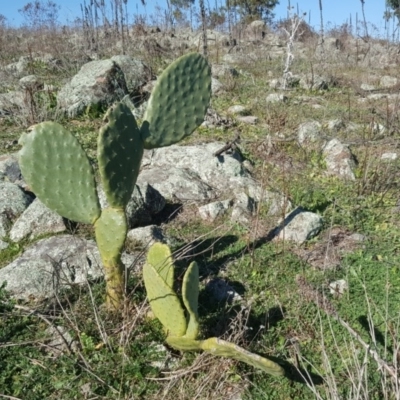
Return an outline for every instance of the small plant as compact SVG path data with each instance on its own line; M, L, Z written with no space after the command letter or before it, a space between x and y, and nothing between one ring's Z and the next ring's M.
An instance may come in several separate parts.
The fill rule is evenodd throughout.
M107 305L114 309L120 308L123 298L125 286L125 272L121 260L121 254L128 228L125 213L125 208L132 194L139 172L144 149L151 149L171 145L191 134L203 121L211 96L211 76L209 64L200 54L192 53L179 58L166 69L160 77L151 95L142 126L139 128L134 117L128 107L121 103L110 109L105 116L106 125L101 128L98 139L97 155L101 182L105 192L109 206L101 210L98 199L94 173L87 156L77 139L59 124L51 122L46 122L36 125L31 133L21 136L20 166L24 177L31 189L44 204L64 217L77 222L94 224L96 239L104 267L106 284Z
M170 249L166 244L155 243L149 250L143 271L143 275L148 299L153 312L163 325L167 333L166 342L172 347L181 351L196 351L203 350L219 356L236 359L261 369L269 374L279 376L284 374L283 368L274 362L255 354L251 353L232 343L214 337L204 340L198 340L199 332L198 310L199 276L198 264L194 261L190 264L183 278L182 293L183 308L182 303L174 289L174 266Z

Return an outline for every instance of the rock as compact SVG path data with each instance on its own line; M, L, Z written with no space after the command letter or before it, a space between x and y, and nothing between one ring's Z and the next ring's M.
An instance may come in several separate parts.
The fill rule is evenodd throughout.
M231 217L231 221L241 223L246 225L250 222L253 215L256 209L256 204L253 199L243 192L240 192L237 196L233 206L232 214Z
M126 209L128 224L129 228L133 228L142 225L142 226L152 222L152 217L163 210L166 203L165 199L157 190L147 183L144 183L135 185L134 190L128 203Z
M322 218L317 214L303 210L302 208L298 207L290 213L280 225L278 229L279 233L278 238L282 240L286 240L293 241L299 244L301 244L317 235L322 228Z
M314 142L321 138L322 132L322 127L320 123L316 121L311 121L300 124L298 128L298 140L300 144Z
M229 114L238 115L247 115L249 112L247 108L241 105L232 105L234 106L230 106L227 111Z
M365 91L370 92L376 90L376 87L373 85L366 83L362 83L360 86L361 89Z
M223 93L224 89L224 85L217 79L216 78L212 78L211 87L212 91L212 95L216 96L217 95Z
M15 222L9 234L12 241L18 242L25 238L33 239L41 235L52 233L57 233L65 231L66 227L62 217L47 207L37 198L36 198Z
M168 168L164 167L154 167L142 171L138 178L138 183L143 184L147 182L159 192L166 199L176 202L176 200L182 201L193 200L205 200L212 199L214 196L212 187L205 182L202 181L198 174L191 169L178 168L169 166Z
M0 239L5 237L10 228L12 224L12 223L9 217L4 213L2 214L0 214Z
M393 161L397 159L398 158L398 154L396 153L386 152L388 153L384 153L381 155L381 159L384 160Z
M219 217L225 214L226 214L227 210L232 206L233 202L232 200L227 200L223 201L219 201L210 203L200 207L198 209L200 217L204 220L210 221L212 222Z
M21 171L19 166L17 153L12 154L6 154L0 155L0 173L4 174L4 175L10 182L15 183L22 180L22 176Z
M0 181L0 214L6 214L9 218L11 220L19 216L29 205L32 201L32 198L28 195L18 186L13 183L5 181Z
M217 302L226 302L231 303L234 301L241 301L242 298L229 283L224 280L220 278L215 278L210 281L206 284L205 289Z
M5 66L5 71L6 71L12 74L17 77L20 77L26 74L29 70L29 66L32 62L32 61L31 57L26 56L22 56L17 62L12 63Z
M301 88L305 89L306 90L327 90L331 86L334 84L331 79L322 76L311 74L307 74L302 76L299 82Z
M69 354L72 352L77 351L79 347L77 342L73 338L69 331L65 327L61 326L51 326L45 330L45 335L50 337L44 348L45 351L57 357L63 354Z
M241 116L237 117L237 119L238 121L243 123L245 124L254 125L258 123L258 117L254 116Z
M266 35L267 29L265 22L261 20L255 20L250 23L245 29L245 36L252 40L260 40L264 39L265 35Z
M213 64L211 68L212 68L212 77L219 79L223 77L232 77L234 78L239 76L239 74L237 70L236 69L225 64Z
M8 243L3 241L0 238L0 251L3 250L4 250L9 247L9 244Z
M161 228L155 225L145 226L147 227L136 228L128 231L127 235L127 239L126 241L128 246L134 246L138 245L147 247L156 242L164 242L166 241L165 237Z
M19 80L19 85L21 89L29 91L29 92L33 93L39 90L43 89L43 84L42 80L35 75L29 75L24 77Z
M136 184L130 199L126 207L126 215L129 229L142 225L150 224L153 220L153 216L162 211L166 203L165 199L153 186L149 185L146 181L142 180ZM101 184L99 184L97 190L101 207L103 209L109 206L104 190Z
M57 98L58 105L63 112L67 113L69 117L74 118L93 107L96 109L102 109L107 108L116 101L120 100L126 95L128 91L123 73L120 67L113 61L109 60L93 61L83 65L79 72L59 92Z
M286 95L279 93L270 93L266 98L266 102L269 103L273 103L284 102L288 100L288 98Z
M143 62L130 56L126 55L118 55L111 57L111 61L114 61L121 69L124 75L127 88L129 93L133 93L137 91L152 78L151 69Z
M0 284L7 282L6 290L10 292L14 298L26 300L40 300L54 296L59 290L78 284L85 284L91 279L95 279L103 276L100 257L96 244L92 241L88 241L71 235L62 235L40 240L26 250L22 255L5 267L0 270Z
M0 93L0 116L19 115L19 116L24 115L28 112L26 101L26 96L23 92L19 91L10 91L5 93Z
M260 186L248 186L247 192L252 199L257 203L264 203L268 207L267 216L279 216L287 214L292 208L292 204L288 198L278 192L274 192L266 190Z
M344 294L348 289L348 284L346 280L342 279L339 280L335 281L334 281L329 284L330 293L335 296L338 297Z
M395 86L399 83L398 78L390 76L384 75L386 76L382 76L380 80L380 86L384 88L391 88Z
M333 120L329 120L326 125L327 128L330 132L335 133L336 133L345 128L345 124L343 120L339 119L335 119Z
M324 146L323 151L325 158L327 166L327 170L329 174L338 176L347 179L351 180L355 180L355 176L353 170L356 166L355 159L348 146L343 144L337 139L332 139Z

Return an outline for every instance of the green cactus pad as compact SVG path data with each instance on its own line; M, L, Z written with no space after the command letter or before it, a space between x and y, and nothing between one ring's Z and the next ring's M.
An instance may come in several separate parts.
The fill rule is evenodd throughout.
M188 328L186 332L185 337L189 339L196 339L199 334L198 307L199 285L199 270L198 266L196 262L192 262L189 266L185 274L183 279L182 292L182 296L183 302L189 314Z
M60 125L52 122L45 122L35 126L32 132L24 135L21 139L23 146L19 154L19 160L22 173L30 188L45 205L64 217L77 222L92 223L100 216L100 206L98 200L93 172L86 154L74 136Z
M108 122L105 126L101 128L98 140L98 157L100 174L107 199L111 207L118 207L125 208L131 196L140 169L140 165L143 154L143 144L136 121L129 108L121 102L108 111L105 118Z
M127 231L127 223L124 210L118 209L107 208L102 211L100 218L95 222L95 233L96 239L102 260L106 269L109 266L118 264L121 252L124 245Z
M156 242L150 248L147 255L147 263L151 265L157 272L167 285L171 288L173 288L174 282L174 268L171 251L168 245Z
M152 92L145 114L141 132L145 149L151 149L171 145L181 140L192 133L203 121L211 98L211 70L206 59L198 53L191 53L181 57L171 64L160 76Z
M143 270L143 276L149 302L152 310L154 314L160 321L166 329L169 335L182 337L185 334L187 327L184 311L180 301L176 294L171 287L167 285L163 278L158 274L156 269L150 263L145 263Z
M235 359L239 361L244 362L257 368L258 368L271 375L280 376L284 374L283 368L276 363L270 360L250 352L232 343L216 338L211 338L201 342L201 348L215 355Z

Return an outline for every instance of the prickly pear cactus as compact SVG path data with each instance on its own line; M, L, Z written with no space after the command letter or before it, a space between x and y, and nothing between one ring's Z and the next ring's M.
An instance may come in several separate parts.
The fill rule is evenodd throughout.
M211 338L204 340L198 340L199 330L198 312L199 274L197 263L191 262L183 278L182 295L182 300L187 312L187 318L185 319L182 303L173 289L173 271L170 248L164 244L156 243L149 249L146 262L144 266L144 281L149 302L153 312L163 325L167 332L166 342L172 347L181 351L206 351L218 356L236 359L258 368L271 375L279 376L284 374L284 370L277 363L250 352L232 343L216 338Z
M31 133L23 135L21 139L20 164L23 176L31 189L44 204L64 217L78 222L94 224L96 238L105 272L107 304L113 309L119 309L123 300L125 285L125 272L121 260L121 254L128 230L125 214L125 208L130 198L138 176L144 149L165 146L176 143L186 136L191 134L202 122L211 97L211 74L209 65L200 54L188 54L175 61L160 77L149 102L149 107L142 125L139 129L134 117L128 107L121 103L110 109L105 116L105 125L101 128L98 139L98 161L100 177L110 207L101 210L97 194L94 173L85 152L74 136L60 125L52 122L46 122L36 125ZM170 265L165 272L149 267L145 274L155 281L160 277L161 286L174 311L180 303L172 289L173 269ZM187 324L182 308L182 313L177 312L169 329L176 334L186 333L186 328L175 328L180 323ZM155 299L154 305L162 310L164 305Z

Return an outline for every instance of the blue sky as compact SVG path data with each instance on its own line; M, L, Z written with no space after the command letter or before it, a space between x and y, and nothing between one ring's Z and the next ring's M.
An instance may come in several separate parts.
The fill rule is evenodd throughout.
M360 21L362 17L360 0L322 0L323 4L323 10L324 26L329 22L333 25L340 25L351 17L354 23L357 14ZM385 0L365 0L365 9L367 21L373 24L382 32L384 27L383 14L385 10ZM23 22L23 19L18 11L20 9L30 1L28 0L0 0L0 14L4 15L12 25L17 25ZM309 15L311 24L319 29L319 0L291 0L291 4L297 9L297 4L300 12L307 12L306 21L308 22ZM61 22L72 21L81 15L80 5L84 0L52 0L60 5L61 9L59 14ZM167 0L147 0L147 7L143 7L140 0L128 0L128 10L131 15L138 12L140 14L149 14L154 13L156 4L163 9L166 9ZM281 4L276 7L275 13L278 18L284 18L287 14L287 0L281 0ZM212 7L216 4L221 4L225 0L205 0Z

